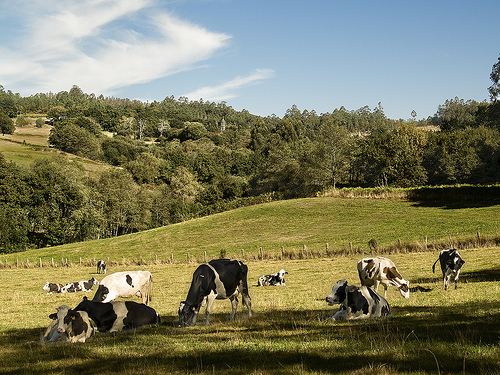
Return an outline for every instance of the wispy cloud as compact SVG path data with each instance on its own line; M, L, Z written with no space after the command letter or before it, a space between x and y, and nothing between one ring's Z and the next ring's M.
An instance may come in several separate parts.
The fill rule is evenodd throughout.
M210 86L202 87L190 93L183 95L192 100L205 99L203 100L218 101L227 100L237 96L236 90L246 86L258 83L261 81L274 77L274 70L270 69L257 69L249 75L243 76L239 76L234 79L216 86Z
M17 5L30 9L18 9L9 6L9 11L19 18L22 28L16 36L16 43L9 43L10 47L0 48L0 83L9 89L13 87L25 94L41 92L68 90L75 83L86 92L109 94L115 89L164 77L179 71L193 68L200 62L208 59L227 44L231 36L221 33L215 33L177 18L152 6L155 4L148 0L92 0L83 2L79 0L49 0L41 2L21 1Z

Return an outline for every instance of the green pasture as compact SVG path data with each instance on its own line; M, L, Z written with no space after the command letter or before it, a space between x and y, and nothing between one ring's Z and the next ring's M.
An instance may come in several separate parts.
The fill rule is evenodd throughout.
M466 247L476 246L478 242L498 239L500 232L500 204L496 202L481 205L467 204L454 208L443 207L402 199L386 199L318 197L275 202L241 208L226 212L151 230L111 239L103 239L48 248L30 250L23 253L0 255L0 262L9 264L31 262L39 263L40 257L43 263L60 262L61 258L73 263L86 262L93 258L101 258L120 263L138 262L142 256L144 263L169 261L173 255L174 262L185 262L188 257L203 260L206 252L207 258L219 257L222 249L226 256L247 259L260 258L260 247L265 258L280 258L283 251L301 257L304 250L307 257L326 255L326 247L328 243L329 254L372 253L369 242L375 240L378 251L404 252L425 250L425 238L427 238L427 249L435 252L440 249L465 243Z
M177 307L187 294L193 272L198 265L194 262L141 266L111 266L108 273L129 269L149 269L154 277L154 294L151 305L161 316L162 324L115 334L99 334L85 343L41 345L39 339L50 322L48 316L61 304L76 306L85 294L91 299L93 293L46 294L41 288L46 281L62 283L88 279L93 276L102 279L91 266L15 268L2 268L0 272L2 282L0 312L0 374L151 374L441 374L500 374L500 284L500 247L484 249L461 250L465 263L458 289L443 290L439 274L432 274L431 267L438 254L430 252L390 255L412 287L420 286L431 290L427 292L413 292L407 301L391 286L387 297L393 312L388 318L360 321L334 322L328 319L338 307L326 305L325 299L334 283L340 279L359 285L356 267L359 255L289 260L253 260L244 262L249 266L248 281L254 316L248 319L246 308L240 306L235 322L229 322L230 304L228 300L215 302L210 326L204 326L201 318L195 327L177 328ZM275 272L282 268L289 272L285 287L257 287L257 278L263 274Z

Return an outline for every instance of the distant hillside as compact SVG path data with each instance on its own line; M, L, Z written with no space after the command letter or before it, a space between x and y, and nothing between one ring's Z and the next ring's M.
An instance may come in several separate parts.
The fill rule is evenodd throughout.
M45 125L41 128L37 128L32 122L24 127L17 127L13 135L10 134L0 135L0 151L6 160L15 162L20 165L26 165L31 163L38 158L57 155L64 155L70 159L79 161L88 172L97 171L109 167L109 165L88 159L79 157L75 155L63 152L49 147L48 140L51 126Z
M85 261L94 258L108 258L112 261L138 261L141 256L146 263L156 258L160 261L166 261L173 255L175 261L186 261L188 255L202 261L205 251L208 257L219 257L222 251L227 257L243 257L255 258L260 256L260 246L265 256L276 257L280 255L282 245L285 252L301 256L305 244L307 254L316 256L326 252L326 243L331 253L352 251L369 252L373 249L397 251L399 241L399 249L424 249L426 236L428 248L454 246L463 241L474 247L479 233L480 241L498 236L500 224L499 205L475 207L467 206L452 209L425 205L401 199L383 199L320 197L275 202L247 207L138 233L110 239L90 241L40 249L2 256L0 261L12 264L16 259L36 261L41 257L44 263L54 258L57 263L62 257L76 264L80 257Z

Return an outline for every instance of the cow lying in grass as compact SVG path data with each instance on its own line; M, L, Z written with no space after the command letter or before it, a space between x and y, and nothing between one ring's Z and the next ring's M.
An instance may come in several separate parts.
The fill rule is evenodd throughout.
M42 289L45 291L47 291L47 294L57 293L61 293L63 287L65 287L62 284L54 283L47 282L43 287Z
M386 299L379 295L370 288L363 286L359 287L355 286L348 286L347 281L339 280L333 287L331 293L325 298L329 305L340 304L339 310L333 315L332 320L341 320L360 319L387 316L390 312L390 308Z
M160 317L154 309L144 304L137 303L132 301L124 301L100 302L90 301L85 296L78 306L74 310L85 311L88 315L95 323L99 332L116 332L128 329L135 328L145 325L156 324L160 324Z
M65 305L62 305L57 308L57 312L48 316L52 319L52 321L41 340L47 342L64 341L68 341L72 343L79 342L84 342L95 334L95 329L86 312L74 310Z
M258 286L285 286L285 280L284 275L289 273L282 269L281 270L277 272L274 274L261 276L258 280Z

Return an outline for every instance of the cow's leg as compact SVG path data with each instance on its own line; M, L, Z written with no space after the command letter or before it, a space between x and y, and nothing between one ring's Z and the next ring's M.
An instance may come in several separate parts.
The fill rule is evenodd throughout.
M237 310L238 302L238 298L235 296L234 296L230 297L230 298L232 309L231 317L230 319L231 321L234 320Z
M243 304L247 307L248 311L248 316L250 317L252 316L251 303L251 299L249 295L245 293L242 293L242 296Z
M206 308L205 312L206 316L205 323L207 325L209 325L209 317L213 303L216 297L216 294L212 291L206 298L207 305Z
M456 273L455 280L455 289L457 289L459 276L460 272L460 271L459 269Z

